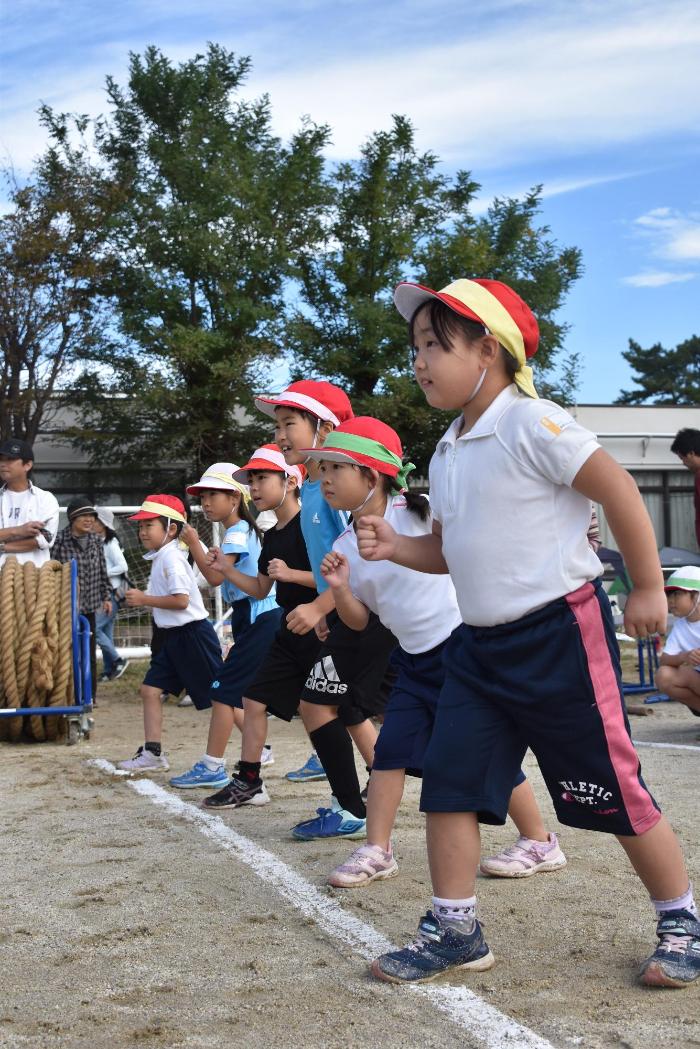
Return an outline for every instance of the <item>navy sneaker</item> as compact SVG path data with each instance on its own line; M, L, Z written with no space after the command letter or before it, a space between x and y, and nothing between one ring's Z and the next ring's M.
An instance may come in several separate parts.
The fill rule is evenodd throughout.
M299 769L291 771L286 774L286 778L293 782L302 782L323 780L327 778L325 771L315 752L312 752L306 763Z
M195 763L191 769L181 775L171 778L169 782L171 786L181 789L200 788L220 788L228 784L230 778L223 765L214 770L209 769L204 762L199 761Z
M340 807L336 799L332 797L332 808L317 808L317 816L312 819L300 822L292 830L292 834L296 839L305 841L321 838L362 838L366 836L366 820L358 817Z
M639 975L641 983L647 986L679 988L683 988L689 985L700 976L700 921L686 909L663 913L659 920L656 931L660 941L655 951L642 965Z
M468 923L457 922L449 924L439 919L429 910L420 921L415 941L402 949L382 955L371 964L371 971L374 976L384 981L397 983L430 981L449 971L466 969L478 971L489 970L494 964L495 960L484 940L480 923L475 919L470 932L463 932L458 926L468 926Z
M234 776L226 786L216 793L204 799L203 804L206 808L240 807L244 805L260 806L270 802L270 798L262 780L252 783Z

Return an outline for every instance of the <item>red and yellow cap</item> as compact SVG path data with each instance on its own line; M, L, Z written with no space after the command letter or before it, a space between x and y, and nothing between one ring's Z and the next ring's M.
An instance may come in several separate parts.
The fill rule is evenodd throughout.
M539 328L536 318L526 303L512 288L500 281L485 279L458 279L437 292L418 283L402 282L395 288L394 299L397 309L408 322L422 305L436 299L455 312L485 326L516 361L519 367L514 380L523 393L534 398L538 396L533 383L532 372L525 362L536 353L539 340Z
M274 396L263 396L255 398L255 406L269 416L274 416L275 409L282 406L306 411L323 421L329 421L335 426L353 417L353 410L347 394L339 387L324 381L301 380L291 383L281 394Z
M236 471L233 475L234 480L246 483L249 471L266 471L281 472L288 476L296 477L299 487L303 482L306 472L305 468L300 465L288 465L280 448L274 442L257 448L252 455L249 462Z
M177 497L165 494L154 494L148 496L143 502L139 511L127 518L132 521L148 520L163 517L177 522L186 523L186 515L184 506L181 500Z
M321 448L303 449L303 453L310 459L346 463L370 467L392 478L397 489L405 490L407 486L407 476L416 467L411 463L404 464L402 444L398 434L389 426L376 418L359 416L345 422L327 436Z

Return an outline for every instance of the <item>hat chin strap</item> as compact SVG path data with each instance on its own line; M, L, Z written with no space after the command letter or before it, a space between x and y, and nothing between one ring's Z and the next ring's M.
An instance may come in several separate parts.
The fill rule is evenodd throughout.
M482 373L473 390L471 394L464 403L468 404L473 401L480 391L486 378L487 372L488 369L483 369Z
M317 416L316 426L311 448L315 449L317 445L318 438L320 427L321 419ZM305 459L303 465L306 466L310 460L310 455Z
M376 486L373 486L369 491L366 497L359 506L350 510L354 518L361 512L374 495L376 491Z

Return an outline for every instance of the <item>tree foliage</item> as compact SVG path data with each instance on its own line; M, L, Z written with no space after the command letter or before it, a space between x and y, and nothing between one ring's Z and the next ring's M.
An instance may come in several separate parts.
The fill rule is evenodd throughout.
M582 272L579 249L557 247L547 227L536 225L541 196L538 186L522 200L496 199L484 215L474 214L473 202L480 187L465 170L450 178L439 172L436 155L417 151L410 121L395 116L391 130L376 133L365 143L358 161L339 165L332 177L335 199L324 250L303 263L301 278L301 303L290 319L287 335L295 376L314 374L339 381L351 396L356 412L379 415L399 431L410 454L424 470L438 435L446 428L445 415L428 408L412 377L406 325L393 306L391 295L397 281L408 278L439 288L461 276L474 275L507 281L527 300L538 317L542 336L536 366L540 390L567 398L576 379L576 362L569 359L557 385L552 373L567 330L555 317L569 288Z
M667 349L658 343L646 349L633 340L629 339L629 349L622 354L634 371L633 380L640 389L622 390L615 403L629 405L650 403L655 404L700 405L700 336L693 335L673 348Z

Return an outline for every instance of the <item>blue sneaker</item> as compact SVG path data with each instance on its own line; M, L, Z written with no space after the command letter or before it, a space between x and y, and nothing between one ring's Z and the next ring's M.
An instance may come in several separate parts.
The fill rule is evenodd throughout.
M325 771L315 752L312 752L307 762L301 768L287 773L286 778L293 782L301 782L323 780L327 778Z
M182 775L171 778L169 782L171 786L182 789L197 788L220 788L228 784L230 778L223 765L215 770L209 769L203 762L196 762L193 767Z
M700 976L700 921L686 909L663 913L657 925L657 935L660 941L655 951L643 964L640 970L640 982L647 986L683 988L689 985Z
M371 971L374 976L384 981L397 983L430 981L451 970L467 970L483 971L491 968L495 961L484 939L480 923L475 919L470 932L462 932L457 926L468 923L443 923L429 910L420 921L415 941L402 949L382 955L371 964Z
M332 797L332 808L317 808L317 816L310 820L300 822L292 830L292 834L296 839L305 841L320 838L362 838L366 836L366 820L358 818L348 811L341 808L336 799Z

